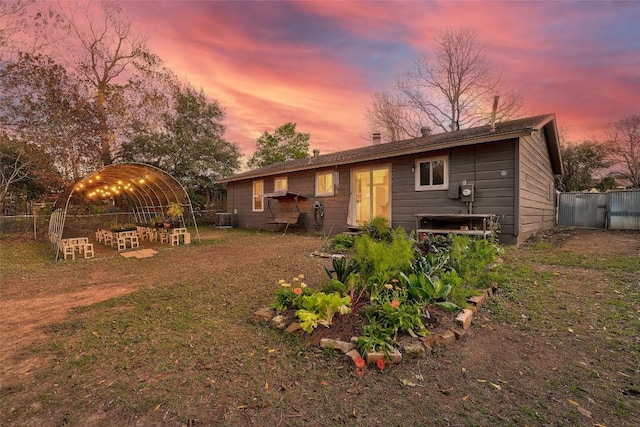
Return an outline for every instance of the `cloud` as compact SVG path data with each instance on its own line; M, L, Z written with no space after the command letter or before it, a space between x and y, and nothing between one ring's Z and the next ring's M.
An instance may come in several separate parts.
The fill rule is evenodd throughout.
M445 28L452 26L474 26L487 44L487 49L503 66L503 82L521 92L531 113L556 112L560 126L571 128L573 137L580 138L595 132L610 120L635 111L640 93L640 4L632 2L376 2L356 1L244 2L211 2L123 2L122 6L133 18L134 24L148 33L150 46L178 76L203 89L226 109L227 138L237 143L248 156L254 151L256 137L287 122L296 122L298 131L311 133L311 146L327 152L369 144L368 130L364 115L373 91L392 86L396 74L407 68L418 54L433 47L433 38Z

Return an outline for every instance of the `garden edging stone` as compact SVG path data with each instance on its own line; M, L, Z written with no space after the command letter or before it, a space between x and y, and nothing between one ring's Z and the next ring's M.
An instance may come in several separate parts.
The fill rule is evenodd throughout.
M475 296L468 299L469 305L458 313L455 319L457 326L438 333L419 338L405 338L400 344L400 349L395 348L387 354L383 352L365 352L364 359L368 364L374 364L381 359L390 364L397 364L403 360L403 351L407 358L424 358L435 347L450 347L465 336L472 324L473 318L488 299L495 295L497 291L497 285L493 284L484 291L482 295ZM269 322L278 329L290 332L302 332L299 322L293 322L287 325L286 316L277 315L275 310L270 308L262 308L255 312L253 318L256 323ZM341 351L355 363L362 358L356 347L358 337L350 337L349 342L330 338L321 338L320 343L320 348L334 348Z

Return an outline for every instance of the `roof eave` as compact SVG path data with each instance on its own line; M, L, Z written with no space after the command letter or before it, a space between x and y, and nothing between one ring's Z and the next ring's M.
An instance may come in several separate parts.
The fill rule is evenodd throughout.
M219 183L226 183L271 176L316 169L334 167L349 164L361 163L402 156L423 153L464 146L474 145L489 142L518 138L522 136L529 135L538 128L527 128L521 130L503 133L488 134L481 137L468 138L439 144L415 147L410 149L400 150L388 153L365 156L355 159L347 159L324 163L315 163L310 157L310 163L301 166L267 172L243 175L236 178L232 177L224 178L217 181Z

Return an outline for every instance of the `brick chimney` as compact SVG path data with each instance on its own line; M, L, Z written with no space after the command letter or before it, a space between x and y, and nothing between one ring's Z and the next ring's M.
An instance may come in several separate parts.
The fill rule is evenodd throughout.
M430 127L426 126L423 127L422 126L420 130L422 137L427 137L431 135L432 130Z
M313 149L313 156L314 158L318 158L320 153L320 150L316 148L317 149Z
M381 143L381 134L377 132L372 134L372 141L373 145L376 145Z

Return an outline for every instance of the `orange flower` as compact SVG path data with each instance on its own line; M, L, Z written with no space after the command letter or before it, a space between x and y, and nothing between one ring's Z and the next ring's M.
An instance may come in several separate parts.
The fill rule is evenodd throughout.
M400 301L396 299L395 299L390 303L391 307L396 308L398 308L400 305Z
M304 292L303 291L301 287L297 287L293 289L294 294L299 296L300 295Z
M356 357L354 360L356 367L359 369L363 368L366 364L365 360L361 357Z
M381 371L383 371L385 367L385 363L384 359L378 359L376 362L376 364L377 368Z

